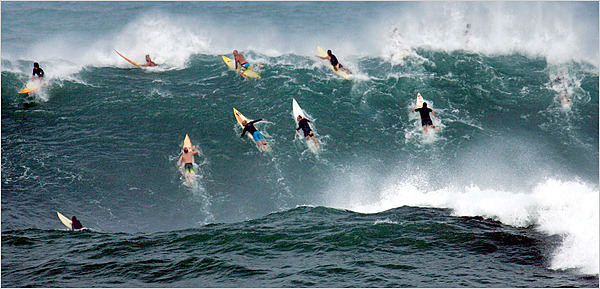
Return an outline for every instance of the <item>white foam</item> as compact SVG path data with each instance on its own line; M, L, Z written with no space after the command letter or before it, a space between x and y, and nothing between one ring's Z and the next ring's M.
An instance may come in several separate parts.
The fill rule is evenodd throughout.
M598 274L599 268L599 191L577 181L562 182L551 178L540 183L529 192L519 193L480 188L476 186L461 188L445 188L433 191L422 191L423 184L418 180L410 180L402 182L393 182L383 187L376 198L371 197L372 202L368 203L364 198L346 197L345 200L354 200L345 202L339 198L337 206L363 213L375 213L403 206L451 208L456 216L479 216L495 219L505 224L520 227L535 225L536 229L549 235L559 235L563 237L562 243L552 256L551 269L578 269L585 274Z

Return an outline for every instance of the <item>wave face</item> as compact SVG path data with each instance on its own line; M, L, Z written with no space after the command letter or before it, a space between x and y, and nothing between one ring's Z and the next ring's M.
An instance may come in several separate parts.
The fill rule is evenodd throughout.
M44 286L311 287L598 287L599 199L598 2L464 2L458 3L394 2L2 2L2 287ZM310 120L323 149L316 154L293 132L292 99L296 99ZM266 118L257 124L273 151L263 154L247 138L242 138L231 108L236 108L250 119ZM195 158L194 184L187 182L176 165L186 133L201 152ZM220 55L230 55L237 48L263 78L244 80L225 67ZM317 57L316 45L332 50L355 77L351 82L339 78ZM418 92L435 112L437 130L424 135L418 114L411 111ZM46 87L27 97L17 94L28 82L34 60L46 71ZM54 212L77 216L90 231L66 232ZM139 63L148 53L159 66L138 70L115 53L115 49ZM571 104L560 101L566 93Z

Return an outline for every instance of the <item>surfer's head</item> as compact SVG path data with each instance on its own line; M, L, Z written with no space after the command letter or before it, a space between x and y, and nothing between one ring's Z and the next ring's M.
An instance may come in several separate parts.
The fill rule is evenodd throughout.
M298 121L302 120L302 116L300 115L298 115L297 119Z
M242 122L242 126L243 124L245 126L247 123L246 119L245 121L244 119Z
M146 55L145 58L146 56L146 61L150 62L151 60L150 59L150 55Z
M188 153L188 149L186 146L184 149L183 147L183 152L186 153Z
M35 68L39 68L39 64L36 62L35 61L33 65L34 67Z
M76 216L73 216L72 218L72 222L78 221L77 220Z
M235 49L233 52L234 55L237 55L238 53L237 49L236 51Z
M425 102L423 102L423 107L427 108L425 107L427 107L427 103Z
M327 53L330 57L332 55L332 51L330 50L328 50Z

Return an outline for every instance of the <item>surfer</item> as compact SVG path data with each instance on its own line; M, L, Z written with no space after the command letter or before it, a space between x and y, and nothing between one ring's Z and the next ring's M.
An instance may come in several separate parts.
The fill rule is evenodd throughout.
M179 159L178 164L179 165L181 165L181 163L185 163L184 167L185 171L191 174L194 173L193 167L194 159L194 155L200 152L193 145L190 150L186 147L183 148L182 154Z
M242 121L242 126L243 124L244 128L242 132L241 137L245 137L244 136L246 132L250 133L253 137L254 140L261 149L261 150L266 151L268 150L266 142L263 137L261 133L255 128L253 124L260 121L266 121L266 119L260 119L249 122L245 120Z
M235 63L235 67L236 71L238 68L238 64L239 62L242 76L244 71L250 68L250 66L248 62L246 61L245 57L236 50L233 51L233 52Z
M433 123L429 115L429 112L431 112L435 118L435 112L431 109L427 107L427 103L423 101L423 106L420 108L414 109L412 110L413 112L418 111L420 114L423 128L424 128L425 133L426 135L428 131L427 126L431 126L432 127L437 131L438 129Z
M337 59L338 58L334 55L333 55L331 50L327 50L327 56L316 56L322 59L328 59L336 72L338 69L342 69L348 74L350 74L350 72L341 65Z
M145 58L147 62L147 63L145 64L139 65L143 67L153 66L157 66L157 64L151 60L150 55L146 55Z
M81 229L83 228L82 224L80 222L76 217L77 216L73 216L72 218L72 222L71 226L72 230Z
M43 79L44 75L44 71L39 67L39 63L35 62L33 63L34 69L33 67L33 72L31 80L34 80L36 75L39 79L40 81Z
M561 86L560 92L559 92L561 100L561 103L564 105L568 104L570 101L568 93L568 88L567 90L566 84L563 83L564 77L558 77L553 81L555 82L559 85Z
M311 129L308 123L310 121L304 117L300 115L298 115L297 119L299 127L295 130L297 134L298 130L302 129L304 133L304 136L308 142L309 137L310 139L311 137L317 146L318 149L320 146L318 142L314 136L314 132Z

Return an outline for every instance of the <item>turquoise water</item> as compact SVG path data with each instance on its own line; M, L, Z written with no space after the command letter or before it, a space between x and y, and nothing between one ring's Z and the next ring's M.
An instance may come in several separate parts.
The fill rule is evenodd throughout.
M598 287L598 36L598 3L585 2L484 3L382 2L2 2L2 286L83 287L514 287ZM316 155L294 133L292 99L296 99L310 120L323 149ZM262 154L241 132L231 110L235 107L250 119L268 119L257 124L273 150ZM184 181L177 162L185 133L200 150L195 160L196 182L191 186ZM227 69L221 58L236 49L261 73L262 80L243 79ZM424 136L417 113L410 112L420 92L435 112L438 131ZM317 55L316 46L332 50L355 77L351 82L338 78ZM26 98L16 93L25 86L34 60L46 71L46 88ZM77 216L89 231L67 232L54 212ZM138 70L116 54L115 49L139 63L147 53L160 66ZM561 106L560 92L570 94L571 106ZM552 81L564 76L563 85Z

